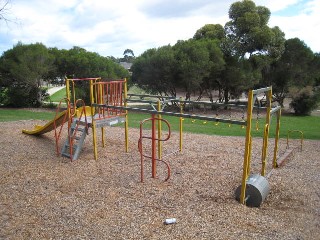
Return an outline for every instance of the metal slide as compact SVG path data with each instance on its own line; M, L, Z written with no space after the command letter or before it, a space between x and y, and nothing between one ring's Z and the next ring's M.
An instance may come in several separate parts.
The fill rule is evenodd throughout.
M39 125L35 125L33 130L29 130L23 129L22 132L26 134L33 135L40 135L51 131L54 130L54 121L56 121L56 126L60 126L63 122L68 120L68 116L64 116L67 114L67 110L66 110L62 112L55 118L44 125L43 126Z

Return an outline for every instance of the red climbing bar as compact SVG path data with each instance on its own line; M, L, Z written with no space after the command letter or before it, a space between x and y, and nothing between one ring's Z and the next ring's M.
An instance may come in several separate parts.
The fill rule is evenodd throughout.
M164 119L160 119L156 117L152 113L152 117L148 119L141 121L140 126L140 137L138 141L138 148L140 153L141 159L141 182L145 181L144 180L144 158L148 158L151 159L152 163L152 178L156 178L157 173L156 170L157 164L156 166L156 161L158 161L162 162L166 165L167 169L167 176L165 180L165 181L169 180L171 173L170 166L168 163L161 159L157 159L156 157L157 151L156 147L157 145L157 141L166 141L170 138L171 134L170 125L168 121ZM162 139L157 138L156 126L156 122L159 121L159 120L166 123L168 127L168 134L166 138ZM151 156L149 155L145 155L143 152L143 139L149 139L152 141L151 144ZM151 121L152 127L152 131L151 136L144 136L143 133L143 124L148 121Z

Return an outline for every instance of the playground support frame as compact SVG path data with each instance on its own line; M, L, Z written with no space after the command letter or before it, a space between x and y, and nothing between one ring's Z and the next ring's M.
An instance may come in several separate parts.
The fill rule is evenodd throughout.
M71 97L70 95L72 94L74 105L76 101L75 86L75 81L88 81L89 83L90 99L90 103L92 120L91 125L92 129L94 152L94 158L96 161L98 157L97 144L97 128L96 123L97 119L94 117L96 104L100 103L101 106L104 102L104 94L108 95L108 89L111 91L112 90L111 95L113 94L111 101L115 101L123 103L123 107L127 108L127 102L123 100L127 98L127 83L126 79L119 81L104 81L100 77L96 78L86 78L70 79L66 78L66 95L70 102ZM128 153L128 112L126 109L124 113L125 121L125 149ZM105 134L104 129L105 128L101 127L102 142L103 148L105 145ZM113 83L115 84L122 83L124 84L118 87L113 88L111 86ZM70 89L70 81L72 84L72 89ZM70 107L68 107L69 114L70 116ZM111 118L112 116L106 116ZM109 85L110 83L110 88L108 88ZM104 108L102 111L104 112Z
M273 168L276 168L277 164L277 156L279 136L280 127L281 107L277 107L272 109L272 87L268 87L255 90L250 90L248 94L247 120L246 131L245 149L243 165L243 171L241 188L240 199L240 204L246 204L246 186L247 180L250 174L251 157L252 145L252 138L251 134L252 128L252 114L255 100L257 99L257 95L261 93L265 93L266 95L267 104L266 121L264 127L264 132L262 148L262 153L261 160L262 164L261 171L261 176L265 176L266 172L266 161L268 145L269 132L272 114L277 113L277 118L275 144L273 156Z

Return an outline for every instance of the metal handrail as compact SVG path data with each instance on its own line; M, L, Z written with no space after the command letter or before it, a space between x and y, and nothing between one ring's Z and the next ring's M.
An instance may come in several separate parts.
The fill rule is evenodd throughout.
M289 137L290 133L291 133L295 132L300 133L300 143L301 141L300 146L300 150L301 152L303 147L304 133L302 131L298 130L288 130L287 135L287 144L286 148L289 149Z
M61 131L62 133L63 126L66 121L67 116L70 114L70 110L69 110L71 106L70 103L70 99L66 98L62 99L61 99L56 110L56 112L53 123L55 132L56 150L58 156L60 155L59 146L59 142L61 135ZM64 117L61 125L60 126L59 132L57 134L57 126L56 122L58 115L60 112L61 105L63 101L66 101L67 103L67 112ZM69 121L69 118L72 116L69 116L68 119Z

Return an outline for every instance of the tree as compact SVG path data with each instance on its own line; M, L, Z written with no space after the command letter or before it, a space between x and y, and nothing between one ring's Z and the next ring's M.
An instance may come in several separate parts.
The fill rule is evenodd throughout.
M40 43L25 45L19 42L14 48L4 52L0 59L0 71L2 78L1 85L8 89L9 100L8 104L16 107L29 106L37 106L41 105L43 91L41 91L41 81L48 78L48 74L53 66L53 56L49 54L48 50L44 45Z
M175 67L176 65L174 52L171 46L169 44L168 46L164 46L157 49L150 49L146 51L140 56L136 58L132 66L132 73L133 71L132 80L133 82L139 84L139 86L148 91L155 94L165 95L176 96L176 87L177 85L175 75Z
M135 58L134 52L130 49L126 49L123 54L124 56L125 57L120 60L123 62L125 62L132 63Z
M270 11L268 8L261 6L256 6L254 2L250 0L243 0L232 4L229 10L229 15L230 21L226 23L225 30L226 36L229 42L230 52L240 57L244 58L246 54L250 55L257 52L266 51L267 46L270 44L272 36L272 30L267 26L270 16Z
M179 41L174 45L176 61L178 62L177 68L179 81L181 85L186 91L186 99L190 99L191 94L201 90L201 85L203 82L204 78L209 77L213 63L210 59L210 55L208 50L208 46L206 41L199 41L191 39L186 41Z
M206 24L201 28L197 30L193 37L193 39L197 40L204 39L217 39L221 41L222 40L225 38L225 35L223 26L219 24Z
M101 56L97 53L88 51L79 47L75 46L68 50L63 49L59 50L55 48L50 49L50 53L55 56L54 64L56 68L50 75L53 79L57 78L64 79L65 77L72 78L85 78L100 77L104 79L127 78L129 77L129 72L122 67L117 63L113 62L109 57L105 57ZM84 99L85 103L89 103L90 101L89 91L86 90L89 89L89 83L84 81L77 83L77 94L76 98Z
M8 11L10 2L9 0L2 1L4 0L0 0L0 18L1 22L2 20L6 22L10 21L7 17L8 13L9 15Z
M289 107L293 108L296 115L310 115L312 110L316 109L319 103L320 99L320 90L318 89L313 88L310 86L302 88L295 88L291 89L292 100Z
M286 40L285 45L285 50L283 54L279 60L271 64L269 73L265 75L269 80L269 84L273 86L273 92L276 100L282 107L284 99L289 95L290 87L295 87L302 88L313 85L315 79L315 75L313 74L312 65L314 59L314 55L310 48L306 46L304 42L297 38L295 38Z
M11 6L11 1L9 0L0 0L0 25L1 27L1 22L5 22L8 26L10 22L11 23L18 23L18 20L15 18L11 18L12 14L10 10Z
M269 64L281 56L284 44L284 35L278 27L270 28L267 26L270 16L270 12L268 8L261 6L256 6L254 2L250 0L243 0L232 4L229 10L229 15L230 21L225 24L225 38L222 44L222 49L226 63L227 69L221 74L221 82L223 86L224 96L226 103L231 95L237 95L243 91L253 87L258 84L262 77L263 70L267 71Z

